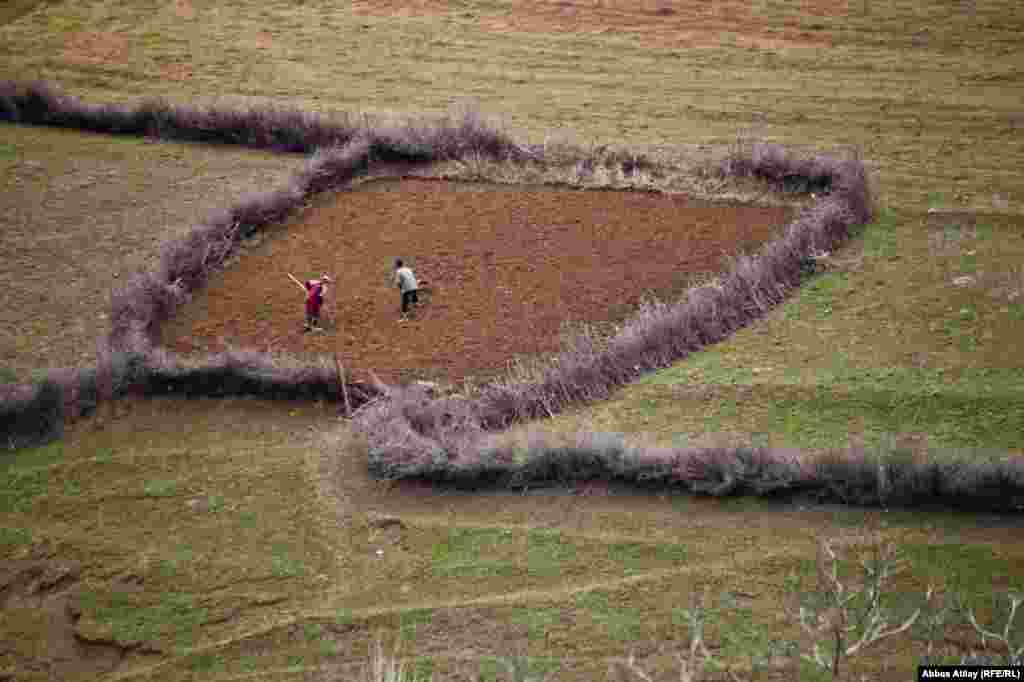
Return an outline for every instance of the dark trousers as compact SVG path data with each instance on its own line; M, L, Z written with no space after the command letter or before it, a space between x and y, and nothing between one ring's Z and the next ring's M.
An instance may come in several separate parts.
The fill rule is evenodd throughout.
M414 304L418 304L418 292L415 290L403 292L401 295L401 308L402 314L406 314L408 311L410 306Z

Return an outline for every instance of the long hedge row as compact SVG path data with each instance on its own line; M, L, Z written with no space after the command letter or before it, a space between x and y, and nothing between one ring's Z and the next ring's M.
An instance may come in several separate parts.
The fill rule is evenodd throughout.
M256 107L248 109L205 108L177 105L161 99L148 100L135 105L114 103L90 104L63 92L50 83L41 81L32 82L0 81L0 120L16 123L61 127L107 134L144 136L160 139L238 145L287 152L311 153L318 148L347 144L360 130L360 125L348 117L341 122L298 110L275 107Z
M536 432L523 443L511 444L499 436L487 436L477 442L474 456L451 461L441 452L415 459L401 475L466 489L563 486L585 481L601 480L642 489L669 490L719 497L749 495L773 498L884 507L938 507L977 511L1018 513L1024 510L1024 458L1009 458L971 451L932 451L926 460L900 448L853 448L810 459L797 451L756 447L653 447L629 443L621 434L581 433L570 439Z

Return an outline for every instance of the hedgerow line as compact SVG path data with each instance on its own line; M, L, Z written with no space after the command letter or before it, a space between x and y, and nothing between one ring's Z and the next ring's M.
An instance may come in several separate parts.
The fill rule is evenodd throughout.
M634 452L585 444L574 448L540 447L540 456L524 463L488 438L509 425L556 414L567 407L606 398L613 389L723 339L775 306L807 276L807 264L822 252L831 252L872 216L872 200L863 163L824 156L796 157L777 145L756 143L734 150L718 169L722 177L755 177L777 187L798 187L824 194L755 256L740 256L717 284L692 288L683 303L646 305L601 351L566 350L533 378L509 378L484 385L473 398L429 398L413 388L345 382L355 412L354 425L367 441L370 472L385 477L415 476L462 484L513 484L603 476L644 484L679 485L707 494L768 493L812 489L832 499L878 504L898 498L874 462L862 455L828 460L820 466L791 461L765 449L747 448L675 452ZM147 395L256 395L280 399L341 399L339 372L328 364L287 366L283 360L252 352L229 351L191 364L156 344L160 325L235 251L242 240L300 210L314 194L344 187L379 163L429 164L436 161L470 158L544 161L543 149L520 144L486 124L476 112L464 111L462 117L375 128L346 121L339 123L305 112L275 108L238 110L186 107L155 100L136 105L89 105L47 84L0 81L0 121L219 143L312 154L305 168L283 187L249 197L214 216L182 238L162 247L158 268L135 277L112 297L111 328L95 368L55 370L36 386L0 386L0 431L13 447L59 435L64 420L86 414L101 401L132 393ZM943 498L972 476L984 495L972 496L977 503L994 490L1002 500L1024 499L1024 467L1012 460L983 469L931 466L929 489L900 489L909 500ZM863 490L837 483L837 473L868 482ZM925 467L901 469L906 479Z

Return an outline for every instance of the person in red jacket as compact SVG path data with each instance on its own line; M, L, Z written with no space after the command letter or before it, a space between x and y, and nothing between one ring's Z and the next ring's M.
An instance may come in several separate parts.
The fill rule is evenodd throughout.
M323 274L319 279L308 280L304 283L300 282L293 276L288 274L306 293L304 332L313 331L324 331L320 326L320 311L327 293L327 284L332 281L327 274Z

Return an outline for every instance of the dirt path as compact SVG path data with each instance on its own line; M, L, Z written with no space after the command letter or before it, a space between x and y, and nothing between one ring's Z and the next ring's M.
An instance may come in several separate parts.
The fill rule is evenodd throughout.
M547 188L515 188L411 179L369 183L363 190L343 193L277 238L249 252L238 264L214 279L164 330L163 342L181 352L214 351L230 346L296 353L339 353L348 368L371 369L389 381L431 377L454 382L502 371L515 356L559 351L565 323L620 321L648 295L671 298L681 293L694 277L720 270L726 255L758 245L787 220L787 208L701 205L685 197L620 191L575 191ZM327 334L302 334L303 295L287 278L288 271L303 279L325 271L335 274L337 303L327 301ZM432 290L413 321L399 321L399 297L389 280L393 258L404 257Z

